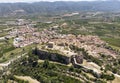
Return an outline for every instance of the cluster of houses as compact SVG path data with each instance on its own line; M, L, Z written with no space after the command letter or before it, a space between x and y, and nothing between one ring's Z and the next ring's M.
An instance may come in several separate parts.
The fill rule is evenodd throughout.
M38 32L38 29L30 27L31 26L23 25L25 26L21 26L17 29L13 29L13 30L9 32L10 36L14 36L14 40L13 45L16 47L23 47L34 43L39 44L47 43L50 42L54 42L54 44L59 46L60 45L64 46L67 45L72 45L76 46L80 48L84 48L89 54L90 55L95 56L93 57L98 57L101 55L99 54L110 55L114 57L114 58L118 55L115 52L109 49L106 49L105 46L107 43L103 41L97 36L93 36L89 35L85 36L86 35L80 35L76 36L71 34L65 35L66 34L61 34L57 33L55 29L52 28L48 29L44 29L44 30L40 32L39 30Z
M40 31L36 28L33 28L27 25L22 25L24 26L18 26L20 27L9 32L9 36L15 37L14 38L13 45L16 47L25 47L25 46L33 44L34 43L39 45L37 46L40 46L37 52L37 53L39 56L39 58L44 59L49 58L51 60L67 64L72 63L76 66L84 67L81 65L83 62L83 56L85 56L81 53L76 52L68 47L71 45L72 45L76 46L80 48L84 48L87 53L92 56L96 57L100 57L100 54L109 55L115 58L116 58L117 54L113 51L109 49L107 49L104 47L108 44L107 43L101 40L98 36L84 35L78 35L78 36L71 34L60 34L56 32L56 28L58 28L58 26L53 27L48 29L43 29L45 30ZM87 66L86 66L83 68L89 69L91 69ZM87 67L89 68L86 68Z
M46 43L51 39L58 36L56 32L51 30L50 28L50 30L44 29L43 31L39 32L38 29L30 27L26 25L24 26L20 26L19 28L15 29L13 29L13 30L9 32L9 36L12 37L14 37L14 40L13 45L16 47L22 47L35 43L37 44L42 43Z
M108 44L107 43L101 40L98 36L94 36L88 35L89 36L79 35L77 36L69 34L70 35L62 35L61 37L54 39L49 40L52 42L55 42L55 44L59 45L63 44L61 45L67 45L65 44L69 45L73 45L76 46L80 48L84 48L89 54L90 55L94 56L95 57L100 57L100 54L108 55L109 57L109 55L113 57L114 58L116 58L117 55L113 50L107 49L104 47Z

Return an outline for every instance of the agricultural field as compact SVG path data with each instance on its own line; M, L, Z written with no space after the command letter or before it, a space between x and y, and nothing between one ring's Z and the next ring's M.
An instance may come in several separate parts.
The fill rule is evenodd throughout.
M89 18L85 19L84 19L79 16L75 16L77 17L72 17L68 18L70 17L65 18L65 20L60 23L60 25L65 24L66 24L65 26L61 26L59 32L63 34L69 34L80 35L78 34L87 35L96 35L100 37L101 39L105 41L112 46L118 49L120 48L120 25L118 20L117 19L112 22L113 21L108 22L110 21L102 21L105 19L97 17L94 18L92 17L88 19Z

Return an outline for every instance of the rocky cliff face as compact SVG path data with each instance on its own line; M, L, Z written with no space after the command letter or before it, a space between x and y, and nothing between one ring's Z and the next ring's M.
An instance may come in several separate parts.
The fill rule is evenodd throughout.
M56 53L52 53L40 50L37 50L37 52L33 52L39 56L39 58L44 60L47 59L54 61L60 62L66 64L72 63L71 62L71 57L67 57L67 56Z

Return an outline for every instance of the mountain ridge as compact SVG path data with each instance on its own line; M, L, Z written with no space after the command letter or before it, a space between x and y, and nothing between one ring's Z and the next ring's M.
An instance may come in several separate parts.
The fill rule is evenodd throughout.
M53 13L68 12L83 11L96 11L111 12L120 11L120 1L113 1L109 0L111 1L91 1L93 2L83 1L79 2L67 1L63 2L65 1L48 2L42 2L26 3L0 3L0 15L8 15L12 13L17 13L32 14L37 14L35 13L41 14L48 13L46 14ZM17 10L23 10L22 12Z

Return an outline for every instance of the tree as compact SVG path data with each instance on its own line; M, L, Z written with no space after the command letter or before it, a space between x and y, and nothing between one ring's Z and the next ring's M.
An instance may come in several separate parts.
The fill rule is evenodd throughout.
M37 54L38 49L39 48L35 47L34 54L37 55L38 53Z
M39 59L37 55L32 54L32 52L29 52L28 54L29 56L28 61L32 63L32 62L37 61L39 60L37 59Z
M117 68L113 68L112 71L113 73L117 73Z
M46 70L49 66L49 61L47 60L45 60L43 64L43 66Z
M101 78L103 78L107 80L111 81L115 79L115 77L112 73L112 75L110 75L102 73Z
M72 65L69 69L69 71L75 72L74 71L74 67Z

